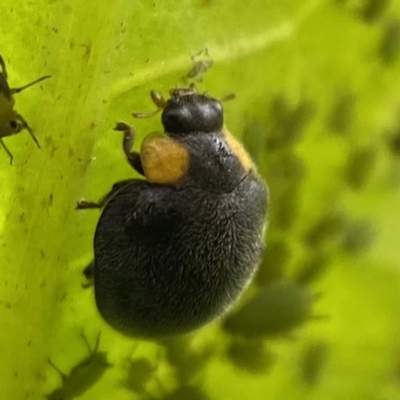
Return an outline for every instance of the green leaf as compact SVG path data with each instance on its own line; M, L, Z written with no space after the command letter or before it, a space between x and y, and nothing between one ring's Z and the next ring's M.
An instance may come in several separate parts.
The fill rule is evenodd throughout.
M15 108L28 121L40 143L40 151L26 131L3 140L15 157L12 167L4 150L0 151L0 394L6 400L41 399L62 385L61 376L48 364L48 358L67 375L89 355L80 335L83 331L92 347L99 330L102 334L99 347L113 366L101 374L90 374L99 378L78 397L84 399L135 399L124 383L127 361L146 357L156 370L148 382L148 399L179 393L178 386L218 399L275 399L400 398L396 385L398 362L392 349L398 346L399 272L398 238L400 161L391 144L399 131L400 121L398 115L400 71L399 3L375 0L310 0L302 2L293 0L217 0L147 1L3 0L0 4L0 52L8 67L8 83L16 88L48 73L53 77L15 96ZM224 103L226 124L235 136L242 137L270 186L271 206L267 241L288 249L284 267L263 263L262 279L290 279L316 251L324 256L324 273L308 281L311 289L323 293L315 308L315 315L327 315L326 319L309 322L296 332L297 342L287 340L268 343L277 358L267 376L253 378L232 368L224 355L226 340L217 323L193 335L191 345L196 349L210 344L217 348L203 369L186 382L180 382L178 367L170 365L160 344L124 338L105 324L96 310L92 289L82 289L84 267L91 261L93 232L99 215L96 211L75 211L76 202L82 198L98 200L116 181L136 176L123 157L120 135L111 130L117 120L136 124L138 146L146 133L161 129L160 119L133 120L132 111L153 111L148 93L153 88L163 93L180 84L192 66L191 56L207 48L214 63L197 86L218 98L234 91L237 100ZM312 390L304 386L295 365L306 343L315 341L329 345L329 359ZM368 219L376 235L355 255L347 251L338 236L348 237L347 227ZM318 249L306 243L307 233L329 214L345 213L348 223L336 233L314 241ZM361 149L372 149L374 163L355 187L346 181L354 154ZM204 393L196 388L204 382ZM248 296L260 289L251 287Z

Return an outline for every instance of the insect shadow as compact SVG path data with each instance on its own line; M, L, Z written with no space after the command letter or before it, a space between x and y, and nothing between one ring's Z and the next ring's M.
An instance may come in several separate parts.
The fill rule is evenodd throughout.
M72 368L71 372L67 375L63 372L48 358L49 363L61 376L62 382L61 386L46 396L47 400L72 400L80 396L94 385L103 375L108 368L112 366L107 360L107 353L98 351L100 340L100 331L97 336L94 348L92 349L85 335L82 332L81 335L89 351L89 355Z

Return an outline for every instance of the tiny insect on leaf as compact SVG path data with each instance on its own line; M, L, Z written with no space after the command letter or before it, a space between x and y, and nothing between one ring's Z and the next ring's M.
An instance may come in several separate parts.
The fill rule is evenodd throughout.
M5 144L2 138L18 134L23 130L27 130L37 147L40 148L40 144L28 123L14 108L15 103L14 94L18 93L50 77L49 75L44 76L33 81L19 88L10 88L8 81L8 75L5 62L0 54L0 65L1 69L0 76L0 144L9 156L11 165L13 161L13 156L11 152Z

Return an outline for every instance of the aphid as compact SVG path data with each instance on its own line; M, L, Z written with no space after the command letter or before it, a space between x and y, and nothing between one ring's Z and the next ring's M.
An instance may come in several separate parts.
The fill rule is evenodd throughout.
M396 156L400 156L400 125L399 125L392 131L390 136L387 140L387 145L392 154Z
M380 58L385 64L390 65L396 62L400 55L400 20L396 19L392 19L385 22L383 29L380 45L379 50L378 48Z
M279 154L270 161L268 165L267 178L270 184L272 194L271 201L274 205L273 213L271 213L271 224L277 228L283 230L288 230L296 221L298 215L299 205L299 200L302 183L307 175L304 161L290 150Z
M252 120L246 124L242 137L243 143L252 158L255 162L262 161L265 156L265 152L264 149L267 135L267 131L264 125L260 122L256 120Z
M189 80L193 80L199 82L203 82L203 74L209 70L213 66L214 62L209 55L207 47L205 49L194 55L191 58L193 64L191 69L188 72L183 78L183 80L186 84ZM203 54L206 58L200 59L197 58Z
M328 360L329 352L328 344L326 342L318 341L313 341L315 342L308 343L304 349L301 355L300 364L300 375L304 383L309 386L313 386L317 384L321 378L325 366Z
M126 389L135 393L142 395L146 393L148 384L154 377L156 373L156 367L146 358L142 357L134 360L129 359L127 363L127 371L125 379L123 380L123 384Z
M291 252L286 240L269 240L268 245L265 251L263 260L260 266L255 279L258 286L264 286L272 281L282 279L285 273L286 265L291 258Z
M367 23L372 23L377 21L384 16L390 4L389 0L364 0L364 5L360 8L359 12L359 16Z
M53 392L46 396L48 400L71 400L77 398L93 386L103 375L108 368L112 366L107 360L107 352L98 352L100 337L100 332L97 337L95 346L93 350L91 348L86 337L82 333L81 335L86 344L89 351L89 355L76 365L71 371L69 375L65 375L49 358L48 360L49 364L61 375L62 380L62 384L60 388L54 390Z
M265 142L265 148L269 151L277 151L294 145L300 140L301 136L315 111L314 103L306 99L303 100L294 106L291 105L287 98L281 95L277 95L271 102L270 111L270 118L272 121L272 126Z
M352 92L348 91L343 91L345 92L338 93L335 99L330 112L327 119L327 125L329 129L333 132L337 134L344 134L351 126L353 122L355 113L356 100L356 96Z
M350 153L344 173L346 182L351 188L356 189L361 189L365 186L369 179L373 171L377 161L377 152L375 148L371 147L361 147L355 149Z
M148 114L134 113L135 117L150 117L161 111L165 133L152 133L144 139L140 152L131 152L135 135L134 128L120 122L115 129L124 133L123 148L130 165L146 178L119 182L99 203L80 201L77 208L103 208L94 236L94 262L86 273L94 275L95 296L98 309L103 317L111 326L127 335L154 338L185 333L204 326L229 309L249 283L262 258L267 207L267 187L257 173L253 162L240 143L229 132L223 124L223 109L220 102L206 94L199 94L193 84L188 88L170 90L170 99L166 100L158 93L152 90L151 96L157 107L156 111Z
M8 76L5 63L2 57L0 55L0 65L1 69L0 76L0 143L1 145L7 153L10 159L10 164L12 164L13 159L13 155L5 144L2 138L20 133L22 130L26 129L29 133L36 144L39 149L40 145L31 128L26 121L14 108L15 101L14 94L18 93L33 85L34 85L46 79L50 78L50 76L44 76L26 85L19 88L10 88L8 82Z
M227 350L227 356L234 365L240 369L253 374L265 374L272 368L276 360L275 356L265 345L262 340L251 340L235 339L230 344Z
M348 223L348 225L343 233L341 247L346 253L354 255L358 255L362 252L369 250L373 245L376 234L376 229L373 223L367 220L353 220Z
M336 239L342 234L345 228L347 223L347 218L342 212L338 212L329 210L325 214L308 229L304 236L304 240L307 245L315 249L317 246L321 246L325 242Z
M215 354L214 346L210 345L202 346L193 346L186 336L180 337L174 337L165 339L159 342L163 345L165 351L165 355L169 365L174 369L175 377L176 381L181 385L189 384L203 372L209 363L211 359Z
M293 330L312 318L312 307L315 301L315 295L307 288L288 281L282 281L273 283L260 290L256 296L226 318L223 325L224 329L231 334L240 336L248 339L270 337L289 334Z
M320 279L327 270L331 259L323 252L316 249L309 254L307 259L299 265L294 274L292 280L301 285L307 285L312 283Z

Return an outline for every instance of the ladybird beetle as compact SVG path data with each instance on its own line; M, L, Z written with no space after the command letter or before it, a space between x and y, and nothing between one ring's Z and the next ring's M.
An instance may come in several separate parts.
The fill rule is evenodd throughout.
M0 65L1 69L0 76L0 143L10 158L10 163L11 165L14 157L3 141L2 138L20 133L22 130L26 129L36 144L39 149L40 145L31 128L27 122L14 108L15 101L14 94L18 93L46 79L50 78L50 76L44 76L19 88L10 88L8 82L8 76L6 66L3 58L0 55Z
M110 192L97 203L83 200L78 202L77 209L102 208L94 238L94 260L84 273L93 277L96 302L99 312L110 325L126 335L147 338L158 338L186 333L203 326L227 311L250 282L262 258L268 201L268 189L241 143L232 136L224 125L222 103L206 94L199 94L192 84L189 88L171 89L169 99L165 100L158 92L152 91L151 96L158 109L149 114L133 113L136 118L150 117L161 111L164 133L152 133L145 137L140 152L132 152L135 134L134 128L124 123L118 123L115 130L123 132L123 150L130 165L146 178L126 180L116 183Z

